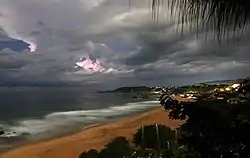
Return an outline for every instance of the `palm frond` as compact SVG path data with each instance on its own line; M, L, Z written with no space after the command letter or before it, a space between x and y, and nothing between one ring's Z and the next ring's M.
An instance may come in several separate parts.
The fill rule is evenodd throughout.
M242 34L246 30L248 22L250 18L250 1L248 0L151 0L152 18L154 22L158 23L159 7L164 4L168 5L168 9L170 12L170 17L171 21L177 21L180 26L183 32L184 25L190 27L190 30L196 30L198 36L199 31L203 31L207 32L210 31L214 32L215 37L220 41L229 37L237 37L237 35ZM167 1L167 3L164 3L164 1Z

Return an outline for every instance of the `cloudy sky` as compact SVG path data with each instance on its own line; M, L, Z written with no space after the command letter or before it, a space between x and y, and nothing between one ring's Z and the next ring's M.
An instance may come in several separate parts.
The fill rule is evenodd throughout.
M176 22L170 23L169 17L169 13L165 5L161 7L162 11L158 24L152 23L149 1L135 0L131 3L130 9L127 0L15 0L0 0L0 85L28 85L32 84L41 85L63 85L74 84L104 87L112 87L149 84L147 85L171 85L195 83L203 81L238 78L250 75L249 67L250 65L250 47L249 43L250 39L246 37L241 41L219 45L215 43L213 37L208 33L206 41L202 32L198 39L195 33L191 33L184 25L183 35L178 30L178 26ZM90 57L101 61L103 68L103 72L89 73L83 69L74 67L76 62L80 61L81 57ZM27 44L31 44L36 51L30 52Z

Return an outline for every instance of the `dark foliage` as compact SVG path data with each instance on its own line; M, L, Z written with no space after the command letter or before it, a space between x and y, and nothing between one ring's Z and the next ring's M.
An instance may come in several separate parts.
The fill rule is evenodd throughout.
M175 132L169 128L163 125L151 125L140 128L134 135L133 138L133 143L136 145L141 147L142 148L148 148L156 150L166 149L167 142L174 142L175 138Z
M131 149L129 145L128 139L127 141L126 138L122 137L118 137L110 143L106 145L104 149L100 152L100 157L107 158L105 157L123 158L123 157L131 155L132 150Z
M132 154L132 150L127 139L126 141L126 138L122 137L118 137L111 142L104 146L106 147L99 152L98 153L95 149L94 151L93 149L87 152L83 152L79 157L80 158L123 158Z
M2 135L6 133L4 131L0 129L0 135Z
M250 78L246 78L243 82L240 88L239 89L239 93L241 93L245 95L248 93L250 93Z
M81 158L98 158L98 151L93 149L89 150L88 152L84 152L78 157Z
M150 150L138 149L139 150L135 150L132 155L131 158L153 158L158 156L159 158L159 153L158 152L154 150Z
M205 107L201 107L194 112L189 118L185 124L180 128L179 143L188 146L189 148L199 152L202 157L220 157L221 155L224 157L235 157L235 155L239 155L241 157L246 157L250 154L248 149L249 147L250 138L248 134L246 134L250 132L250 125L249 123L250 119L249 115L250 109L249 107L239 105L234 107L228 108L224 108L220 107L217 109L212 109Z
M195 102L180 102L176 100L170 99L167 94L165 97L164 94L160 97L160 104L165 107L164 108L165 110L169 110L169 118L172 119L185 120L189 113L195 112L194 111L197 106L197 103Z

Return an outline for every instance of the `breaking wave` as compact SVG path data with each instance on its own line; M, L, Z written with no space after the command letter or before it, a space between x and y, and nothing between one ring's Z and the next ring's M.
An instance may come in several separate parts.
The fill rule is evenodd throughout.
M47 134L56 133L56 131L61 131L67 129L73 128L77 125L82 124L80 125L95 123L100 123L104 121L108 121L113 118L125 116L151 108L159 106L159 101L145 101L143 102L129 103L119 106L112 106L107 108L91 110L82 110L74 111L60 112L56 112L46 115L42 118L38 119L34 119L18 120L13 125L7 124L0 124L0 126L4 131L9 132L15 132L15 134L9 135L5 137L16 137L25 135L26 136L36 136L40 134Z

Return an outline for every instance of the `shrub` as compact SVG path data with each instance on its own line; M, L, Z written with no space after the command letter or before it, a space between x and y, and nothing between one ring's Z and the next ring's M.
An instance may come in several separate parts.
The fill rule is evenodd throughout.
M127 157L132 154L132 151L129 145L129 141L125 139L127 138L121 137L117 137L111 142L104 146L106 147L98 153L98 151L92 149L87 152L83 152L79 157L80 158L122 158Z
M128 156L131 155L132 151L129 145L129 141L127 140L125 139L127 138L121 137L117 137L117 138L112 141L112 142L107 144L104 149L100 152L99 157L102 158L123 158Z
M81 158L98 158L98 151L93 149L89 150L88 152L84 152L78 157Z
M157 152L154 150L148 150L138 149L140 150L135 150L131 155L129 158L159 158L158 152Z
M175 139L175 132L169 128L163 125L150 125L148 126L142 127L134 134L133 138L133 142L134 144L143 148L147 148L157 150L162 149L166 149L167 142L173 142Z

